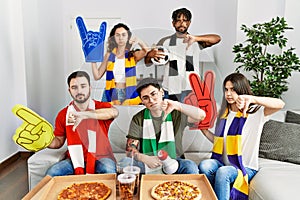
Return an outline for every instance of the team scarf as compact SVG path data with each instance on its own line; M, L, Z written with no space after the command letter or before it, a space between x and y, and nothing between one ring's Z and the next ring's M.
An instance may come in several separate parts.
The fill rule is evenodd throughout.
M200 75L199 62L199 58L200 51L203 47L200 44L196 43L189 47L188 50L182 45L178 44L178 38L175 33L166 40L158 44L167 47L170 52L169 61L167 64L169 66L167 80L168 80L167 87L169 94L181 94L182 91L191 90L190 84L188 78L190 74L194 72ZM198 47L194 47L195 44Z
M233 200L248 200L248 175L243 165L242 158L242 131L248 115L244 118L242 112L238 111L235 116L229 128L228 133L226 139L226 148L229 162L237 169L238 175L234 182L233 186L230 193L230 198ZM213 159L216 159L222 163L223 163L222 157L224 146L223 148L224 140L224 131L229 110L227 108L224 113L220 120L218 127L216 129L216 133L214 138L214 142L212 156Z
M95 174L95 165L96 159L100 159L106 157L115 160L109 141L107 137L104 132L109 130L103 130L107 128L101 127L97 119L86 119L82 120L74 132L73 128L74 123L68 121L69 115L70 117L70 112L75 112L80 110L76 107L72 101L67 108L66 121L66 133L68 149L69 153L74 169L74 174L85 174L83 173L91 174ZM89 107L87 110L95 110L95 102L92 100L90 100Z
M162 149L166 151L171 158L176 158L176 151L174 135L173 123L171 113L169 113L164 121L162 122L161 127L161 135L157 145L155 131L150 111L146 108L144 112L143 129L143 136L142 147L143 153L147 154L149 153L153 153L153 155L157 155L157 152Z
M120 102L118 99L118 95L116 89L115 90L116 85L115 84L114 75L113 71L116 57L116 53L117 49L115 47L110 54L108 60L106 75L106 84L105 91L104 91L108 102L109 102L114 105L137 105L141 103L141 101L137 92L136 91L137 80L136 79L136 63L134 57L129 57L129 51L125 49L125 79L126 89L125 87L126 98L124 102Z

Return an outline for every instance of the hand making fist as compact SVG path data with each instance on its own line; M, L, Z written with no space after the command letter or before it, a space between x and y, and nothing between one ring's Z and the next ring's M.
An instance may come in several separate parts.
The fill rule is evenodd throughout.
M252 96L250 95L239 95L237 100L236 101L236 106L237 106L239 110L243 111L243 116L246 117L246 114L249 108L249 106L252 102Z
M68 118L68 122L73 124L73 126L72 130L75 131L75 130L83 119L87 119L88 117L80 112L75 111L71 111L73 112L70 112Z
M174 109L179 110L181 110L181 104L180 102L167 99L164 99L161 106L163 111L164 111L163 122L166 119L167 115L173 111Z
M195 41L196 43L196 40L194 36L187 34L184 39L183 42L183 43L187 43L187 45L186 49L188 49Z

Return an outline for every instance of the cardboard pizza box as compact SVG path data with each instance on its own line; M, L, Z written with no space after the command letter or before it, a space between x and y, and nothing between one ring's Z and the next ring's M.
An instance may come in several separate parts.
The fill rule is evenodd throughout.
M28 194L21 199L24 200L38 200L44 191L46 187L45 187L47 184L52 178L49 176L45 176L32 190L27 193Z
M44 177L39 183L39 184L32 189L22 200L57 200L57 197L61 190L73 184L73 183L92 182L101 182L105 184L112 189L112 193L111 194L108 198L108 200L115 200L116 198L116 174L90 174L88 175L79 175L59 176L51 178L52 177L48 176Z
M202 193L202 197L201 200L217 200L217 198L206 176L202 174L177 174L167 175L157 174L154 174L150 175L142 175L140 186L140 199L152 199L151 194L151 189L157 184L167 181L175 181L175 180L188 182L195 185L199 187Z

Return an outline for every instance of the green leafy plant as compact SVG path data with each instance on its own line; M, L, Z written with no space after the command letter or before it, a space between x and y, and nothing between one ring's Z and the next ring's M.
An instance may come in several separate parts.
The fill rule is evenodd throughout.
M281 97L282 93L288 91L288 84L287 80L291 75L291 71L300 71L300 63L299 58L293 51L296 49L291 47L287 50L283 50L286 45L288 40L284 35L285 31L293 28L289 27L284 18L277 17L268 22L254 24L251 28L244 25L241 26L241 30L245 33L247 38L245 42L234 45L233 50L235 54L234 63L242 63L235 69L239 73L241 69L251 73L253 80L250 80L250 84L252 88L253 93L258 96ZM282 53L272 53L270 52L277 48Z

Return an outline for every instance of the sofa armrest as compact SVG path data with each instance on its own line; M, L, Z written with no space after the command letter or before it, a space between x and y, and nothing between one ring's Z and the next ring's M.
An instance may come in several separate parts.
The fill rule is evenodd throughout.
M253 178L250 183L249 190L249 200L261 200L270 199L274 200L291 199L295 199L299 194L298 190L300 182L300 165L291 163L274 160L267 159L263 158L259 158L259 170L257 174Z
M67 150L67 145L65 144L64 146L59 149L49 149L47 148L35 153L29 158L27 162L28 166L28 174L29 192L36 185L37 185L39 181L43 179L47 170L51 166L55 163L61 160L65 157L65 153Z

